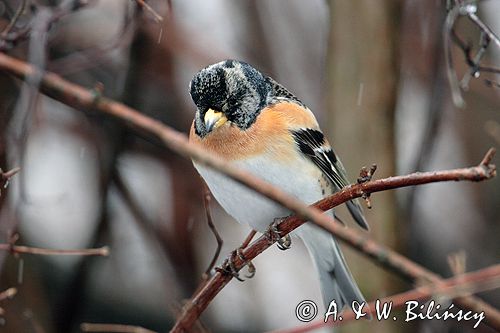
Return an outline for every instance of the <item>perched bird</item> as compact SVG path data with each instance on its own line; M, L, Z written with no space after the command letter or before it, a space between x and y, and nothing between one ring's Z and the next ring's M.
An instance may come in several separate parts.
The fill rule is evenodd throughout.
M200 144L207 150L231 162L234 166L248 171L306 203L311 204L348 185L345 169L321 131L313 113L296 97L283 86L246 63L234 60L227 60L206 67L196 74L190 84L190 94L197 108L190 132L190 141ZM305 244L318 270L325 307L334 299L340 307L353 301L364 302L363 297L347 266L338 244L331 234L311 223L306 223L294 231ZM288 216L290 211L206 166L194 162L195 167L208 185L213 195L222 207L241 224L248 225L255 230L265 232L276 218ZM354 219L362 228L369 229L358 202L349 200L347 206Z

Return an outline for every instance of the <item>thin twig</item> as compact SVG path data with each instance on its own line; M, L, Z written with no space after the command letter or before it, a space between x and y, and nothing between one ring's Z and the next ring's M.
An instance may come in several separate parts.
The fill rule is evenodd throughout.
M256 234L257 232L254 230L252 230L246 237L241 246L240 247L241 249L245 249L250 243Z
M9 288L5 290L1 292L0 293L0 302L5 300L8 299L12 299L17 293L17 289L15 288ZM3 307L0 307L0 316L4 316L5 315L5 311Z
M127 325L117 324L110 324L88 323L83 323L79 326L83 332L97 332L120 333L155 333L157 332L138 326Z
M0 36L3 38L5 38L9 32L10 32L17 22L19 18L22 14L25 8L26 4L26 0L22 0L22 1L18 8L16 12L9 23L1 33Z
M59 6L49 9L49 6L39 5L35 10L31 11L38 14L42 11L51 11L51 17L49 21L47 21L47 29L43 29L44 33L48 31L52 25L65 16L71 14L80 9L97 2L94 0L87 0L77 1L69 0L67 1L62 1ZM33 28L36 28L32 21L19 29L13 29L14 25L10 32L2 34L0 40L0 51L9 50L18 43L32 36ZM34 3L30 5L36 6Z
M217 247L213 257L206 271L204 276L209 277L213 268L218 259L223 245L223 241L214 224L213 221L210 208L211 196L210 190L209 190L207 185L204 182L203 189L203 197L204 207L206 215L208 225L215 237L217 243Z
M10 299L14 297L17 293L17 289L15 288L9 288L1 292L0 293L0 301L2 301L6 299Z
M20 171L20 169L21 168L17 167L5 172L0 168L0 197L2 193L2 189L3 189L7 188L10 182L10 179Z
M480 72L500 73L500 68L490 67L481 65L481 61L491 41L498 47L500 47L500 39L476 14L478 4L465 1L455 1L449 10L444 25L444 34L445 56L447 64L447 74L451 90L452 100L457 107L465 107L465 102L462 96L460 88L467 90L470 79L479 77ZM479 50L473 58L471 55L472 47L463 42L454 30L455 23L460 16L465 16L479 28L480 34ZM464 54L466 63L470 68L459 84L457 75L453 68L453 61L451 51L451 40L461 49Z
M442 302L451 299L459 297L465 293L475 293L495 289L500 287L500 265L495 265L484 269L450 278L442 281L441 285L437 286L433 285L422 286L409 291L368 303L364 308L367 314L376 315L376 304L392 304L392 310L394 310L406 307L408 301L416 301L421 303L429 300L433 298ZM339 314L343 319L334 322L330 319L325 324L324 319L313 322L306 325L289 329L276 330L269 333L301 333L308 332L319 329L323 327L338 326L344 325L356 319L354 312L348 309Z
M146 9L153 17L157 23L159 23L163 22L163 17L156 12L145 0L135 0L136 3L142 8Z
M463 98L460 90L460 86L458 80L457 75L453 67L453 59L451 49L451 42L452 30L456 20L459 15L460 8L458 6L454 6L448 13L446 17L443 29L443 37L444 49L446 65L446 70L449 83L451 90L451 94L454 105L460 108L465 107L465 102Z
M11 178L21 170L19 169L21 168L17 167L5 172L3 172L0 170L2 180L10 180L10 178Z
M454 181L465 180L478 181L492 178L495 174L495 166L487 164L476 167L387 178L350 186L321 202L314 208L308 206L268 183L244 171L238 169L219 157L206 152L203 148L189 142L186 136L161 123L146 116L131 108L107 98L95 95L92 91L67 81L52 73L42 73L36 68L24 62L0 53L0 69L22 79L37 74L42 78L39 86L42 92L59 101L80 110L90 109L113 116L124 121L133 127L161 139L165 145L175 152L219 171L238 182L260 193L264 196L282 205L297 215L285 219L279 228L282 236L296 228L308 220L330 231L339 239L356 248L383 265L392 269L401 275L416 279L440 281L437 275L369 239L365 235L344 227L318 209L326 206L330 208L367 193L439 181ZM206 286L188 304L174 328L177 332L189 329L219 291L231 280L230 276L224 275L219 272L214 275ZM488 305L473 297L466 297L459 303L466 308L481 308L488 313L488 322L494 327L500 329L500 313ZM251 260L260 253L270 246L268 238L264 236L253 242L242 254L247 260ZM241 269L245 263L237 256L234 262L237 269ZM490 150L485 159L489 161L493 155L494 150Z
M467 15L468 18L479 27L480 30L487 34L487 35L491 41L493 41L500 49L500 40L498 36L473 12L468 12Z
M6 243L2 243L0 246L0 251L10 251L11 253L18 254L48 255L83 256L109 256L109 248L106 246L100 248L86 249L65 250L57 249L49 249L32 247L15 245L10 244Z

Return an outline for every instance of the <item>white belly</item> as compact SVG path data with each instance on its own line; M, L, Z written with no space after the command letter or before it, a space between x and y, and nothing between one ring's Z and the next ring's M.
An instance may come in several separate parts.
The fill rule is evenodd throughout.
M194 163L196 168L206 182L215 198L224 209L240 223L247 225L260 232L264 232L275 218L288 216L291 212L270 200L217 172L207 167ZM268 156L232 162L234 166L248 171L258 177L278 187L289 194L308 204L313 203L323 198L322 187L320 183L321 171L311 165L311 162L304 158L288 165L271 162ZM304 170L309 170L310 174L304 174Z

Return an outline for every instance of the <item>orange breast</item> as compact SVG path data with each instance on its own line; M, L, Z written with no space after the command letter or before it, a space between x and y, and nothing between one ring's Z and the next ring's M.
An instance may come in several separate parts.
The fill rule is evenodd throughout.
M261 111L255 122L247 130L242 130L235 125L228 122L207 135L203 138L198 137L195 133L194 128L194 121L191 127L190 136L190 141L200 144L210 151L228 160L238 160L252 157L259 154L271 154L276 158L292 161L297 155L294 140L290 132L291 129L303 127L316 128L318 127L313 115L307 110L293 103L279 103Z

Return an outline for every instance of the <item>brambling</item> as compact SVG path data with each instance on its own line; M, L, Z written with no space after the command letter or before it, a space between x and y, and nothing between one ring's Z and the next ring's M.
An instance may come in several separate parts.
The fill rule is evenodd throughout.
M345 169L323 134L312 112L296 97L283 86L246 63L233 60L227 60L206 67L196 74L190 84L190 93L197 109L190 133L190 141L195 142L214 154L278 187L307 204L312 204L348 185ZM363 297L347 266L337 242L331 234L311 223L305 223L293 233L302 239L312 257L319 274L323 298L326 307L334 299L341 307L354 301L363 302ZM194 165L209 187L213 195L222 207L241 224L245 224L260 232L266 232L271 222L290 214L289 210L232 180L220 173L194 161ZM356 201L348 201L347 206L355 221L365 229L369 229L361 208Z

